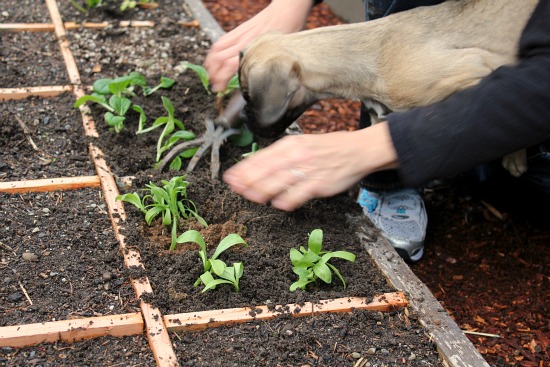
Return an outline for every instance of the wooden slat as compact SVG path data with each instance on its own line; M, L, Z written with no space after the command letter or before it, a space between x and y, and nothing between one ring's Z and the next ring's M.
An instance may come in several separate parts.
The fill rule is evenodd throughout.
M130 313L128 314L112 315L78 319L64 320L40 323L0 327L0 347L22 347L34 345L46 342L50 342L62 341L71 342L105 336L127 336L139 334L144 331L144 324L141 313Z
M401 291L394 293L388 293L375 297L372 302L367 302L365 298L353 297L322 301L314 303L308 301L302 305L295 304L291 304L284 306L279 305L274 307L260 306L252 309L248 307L185 313L173 315L164 315L164 323L169 331L193 330L197 330L231 324L249 322L255 320L265 320L274 318L284 313L297 317L330 312L349 312L353 309L361 310L382 311L387 311L407 306L407 301Z
M91 109L87 104L83 104L79 106L79 108L82 117L84 130L86 136L94 137L98 137L99 135L97 131L95 122L92 117ZM87 89L80 85L75 85L74 89L74 93L77 99L78 99L86 94L85 90Z
M2 23L0 26L0 32L4 31L5 32L41 32L50 31L50 32L54 30L54 25L50 23Z
M88 187L100 187L100 181L98 176L80 176L78 177L66 177L47 179L27 180L7 182L0 182L0 192L11 193L38 192L77 189Z
M69 76L69 79L72 84L80 85L81 81L78 69L73 55L71 51L67 36L59 10L57 6L56 0L46 0L46 4L48 8L54 27L54 31L60 47L62 55L64 59Z
M431 336L447 366L454 367L489 367L489 365L470 341L433 295L429 289L411 270L394 249L383 237L379 236L372 225L367 224L364 218L356 218L357 226L364 229L358 233L362 243L393 288L403 291L408 296L409 305L419 316L419 320Z
M147 335L152 352L159 367L174 367L179 366L166 328L163 322L162 314L159 309L144 301L141 295L153 295L153 290L147 277L141 277L137 279L130 278L136 294L140 301L140 305L145 322ZM132 267L145 268L140 260L140 256L138 251L127 247L125 241L125 237L120 231L121 224L126 218L125 212L122 202L115 199L119 192L115 179L105 161L101 150L92 144L90 144L90 153L95 164L100 180L105 199L116 236L118 240L125 263L128 268Z
M36 87L14 88L0 88L0 101L5 100L15 100L22 99L26 98L30 96L49 97L54 97L66 92L69 92L73 90L73 88L70 84L66 86L40 86Z

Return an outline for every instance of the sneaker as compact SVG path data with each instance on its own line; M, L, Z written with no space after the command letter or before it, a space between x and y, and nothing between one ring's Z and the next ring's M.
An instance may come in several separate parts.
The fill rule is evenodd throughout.
M424 203L418 191L411 189L406 189L395 192L373 192L361 187L358 198L358 202L363 208L365 214L375 226L397 251L404 260L410 263L417 262L423 256L424 248L424 242L427 224L427 215Z

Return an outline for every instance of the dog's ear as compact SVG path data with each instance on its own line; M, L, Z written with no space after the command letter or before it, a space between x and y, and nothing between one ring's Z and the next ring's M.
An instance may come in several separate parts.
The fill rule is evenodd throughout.
M244 112L247 116L247 124L251 131L263 137L273 137L281 134L308 108L317 100L309 98L307 92L301 83L300 64L296 61L289 64L288 60L272 60L268 63L248 69L247 92L248 102Z

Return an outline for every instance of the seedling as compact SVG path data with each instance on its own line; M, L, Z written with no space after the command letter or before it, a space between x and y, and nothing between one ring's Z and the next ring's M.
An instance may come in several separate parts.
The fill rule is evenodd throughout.
M162 88L164 89L168 89L172 87L175 83L175 80L165 77L161 77L161 82L156 86L152 88L145 86L143 89L143 93L146 97L147 96L153 93Z
M132 72L127 75L115 79L105 78L96 80L93 85L93 93L79 98L74 104L74 108L78 108L83 104L89 101L100 105L107 110L104 116L106 122L118 134L124 127L124 122L126 118L126 114L132 105L131 98L136 96L135 91L136 87L141 87L144 96L146 96L161 88L170 88L175 82L174 80L162 77L161 83L153 88L148 87L144 76L137 72ZM133 110L140 113L140 129L142 129L142 118L144 123L145 119L145 115L141 107L133 105ZM109 99L106 98L110 95Z
M200 232L194 230L190 230L185 232L177 238L176 242L179 243L193 242L198 244L200 248L198 252L200 258L203 264L203 273L194 284L197 288L202 282L205 286L202 292L213 289L220 284L232 284L237 293L239 290L239 281L242 276L245 268L241 262L233 263L233 266L227 266L223 261L217 258L225 251L236 245L240 244L248 246L239 234L230 234L221 240L211 258L208 257L205 241ZM214 274L219 277L214 279Z
M141 198L137 192L117 196L115 200L119 200L131 203L139 209L145 214L145 220L149 226L157 216L161 215L163 224L171 227L171 243L170 250L175 249L177 236L177 223L180 218L189 218L193 217L202 225L206 227L207 223L198 213L198 209L193 201L187 198L187 189L189 182L184 180L185 175L177 177L173 177L170 181L162 180L163 187L160 187L151 182L146 186L149 193L145 195Z
M122 5L121 3L120 9L121 11L125 11L127 9L131 9L135 8L138 4L144 4L149 3L149 0L123 0Z
M251 149L250 152L245 153L241 155L244 158L246 158L252 155L258 151L260 149L257 143L255 142L254 141L251 145Z
M167 112L167 116L162 116L156 119L151 127L143 129L142 123L140 124L140 128L136 134L140 134L149 132L161 126L165 126L158 140L157 145L156 162L160 161L162 154L176 144L179 140L183 140L187 141L192 140L196 137L192 132L185 130L183 122L175 118L175 109L170 99L166 97L162 96L163 105ZM191 158L197 149L193 148L184 151L171 162L170 169L180 170L182 163L181 158ZM176 127L181 129L172 134ZM141 114L140 115L140 122L142 121Z
M181 64L195 72L198 76L207 93L210 95L210 82L209 75L206 69L201 65L194 64L184 61ZM240 147L243 147L252 144L253 140L253 135L245 125L239 126L240 133L229 138L231 142ZM222 108L223 97L231 93L236 89L240 89L240 83L239 85L238 75L234 75L230 80L226 89L222 92L218 92L216 98L216 108L219 112Z
M336 274L342 283L345 290L346 284L338 269L333 265L328 262L331 258L340 258L349 261L355 261L355 254L345 251L336 251L334 252L322 251L323 233L321 229L315 229L310 233L308 241L308 247L307 251L302 245L299 250L293 248L290 251L290 258L293 265L293 272L298 275L299 279L290 286L290 291L294 291L298 288L304 290L309 283L315 282L318 278L328 284L332 283L332 273Z
M181 64L195 72L199 77L201 81L203 86L209 95L211 94L210 88L210 84L209 75L207 71L203 66L195 64L190 63L184 60ZM218 92L218 97L229 94L234 90L240 88L238 79L238 75L234 75L230 80L226 89L222 92Z

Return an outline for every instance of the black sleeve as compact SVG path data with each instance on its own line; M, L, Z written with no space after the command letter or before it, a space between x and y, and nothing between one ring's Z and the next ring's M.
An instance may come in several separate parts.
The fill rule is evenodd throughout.
M484 79L476 86L454 94L442 102L400 113L387 115L391 136L398 156L400 177L405 185L413 187L423 185L434 179L452 176L474 167L476 165L494 160L512 152L546 141L550 139L550 20L550 0L541 0L536 8L523 33L520 41L519 62L516 66L500 67Z

